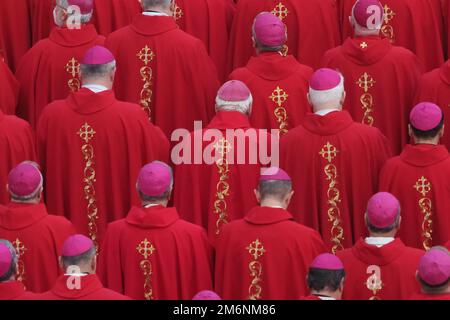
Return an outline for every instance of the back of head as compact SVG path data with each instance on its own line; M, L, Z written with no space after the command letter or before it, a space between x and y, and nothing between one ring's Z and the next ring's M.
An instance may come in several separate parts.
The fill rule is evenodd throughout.
M94 261L96 256L96 248L92 240L86 236L79 234L75 234L77 235L70 236L63 244L61 252L61 260L63 268L67 271L70 267L73 272L73 269L77 269L77 273L83 273L81 272L91 273L95 273L95 265Z
M72 29L79 29L81 24L85 24L89 23L92 18L94 7L94 0L56 0L56 6L54 10L54 21L57 26L61 27L65 26Z
M258 52L283 52L285 44L287 40L287 32L285 24L276 16L274 14L267 12L262 12L256 16L252 27L253 33L253 38L255 42L256 48Z
M17 260L16 252L13 246L9 241L0 238L0 283L4 282L9 281L14 278L16 272L16 268Z
M275 167L267 168L262 169L259 181L258 190L260 198L261 203L268 200L272 200L281 203L291 194L292 190L292 183L291 179L287 173L283 170L279 168Z
M308 286L310 290L316 293L326 292L333 293L338 291L342 289L343 280L345 277L345 272L343 264L341 260L336 256L332 254L326 253L318 256L314 259L309 268L309 271L307 277Z
M419 262L417 276L418 280L422 286L422 290L426 293L431 294L450 293L450 252L444 247L433 247L423 255Z
M325 109L341 109L345 98L344 79L340 73L334 70L327 68L323 68L316 71L311 77L309 85L309 95L308 93L309 100L315 112Z
M223 111L235 111L240 112L247 115L251 115L252 108L253 98L249 88L242 82L238 80L231 80L222 85L222 86L218 91L216 98L216 112Z
M170 10L173 0L140 0L141 4L144 11L148 11L153 10L157 11L161 10L165 11Z
M423 102L418 104L411 110L410 115L410 124L411 132L416 143L425 142L429 141L436 144L440 141L439 140L443 133L444 121L445 119L444 114L440 107L433 103L429 102Z
M102 46L98 45L87 50L81 60L81 64L80 68L81 72L81 78L83 85L90 84L97 84L106 86L109 89L111 89L114 81L114 76L116 68L116 63L114 55L106 48Z
M170 197L173 187L173 171L171 167L164 162L154 161L144 166L141 170L138 177L136 187L142 202L145 204L158 203L166 205Z
M381 3L377 0L357 0L352 9L352 14L350 18L350 21L354 29L356 36L363 36L378 35L382 26L384 17L384 11Z
M21 163L13 169L10 172L8 176L8 188L11 198L12 202L39 202L41 196L43 185L43 177L36 163L30 161L26 161Z
M399 227L400 221L400 210L401 212L400 204L397 198L391 194L386 192L379 192L370 198L368 202L366 214L366 222L369 233L378 235L389 234L396 231Z

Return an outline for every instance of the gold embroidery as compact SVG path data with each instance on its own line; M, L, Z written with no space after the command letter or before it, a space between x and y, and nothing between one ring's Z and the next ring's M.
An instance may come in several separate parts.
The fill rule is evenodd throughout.
M142 108L146 113L151 122L152 116L152 102L153 92L152 90L153 70L148 64L154 60L155 56L154 52L147 45L137 53L137 57L144 63L140 70L140 75L144 84L142 89L140 93L140 104Z
M249 264L250 275L252 278L251 283L249 289L249 293L248 300L258 300L262 298L261 293L262 295L262 289L260 285L261 281L262 271L262 265L258 258L262 257L266 251L262 243L257 238L246 248L253 259Z
M422 197L418 202L420 210L423 213L424 217L422 224L422 228L423 246L425 250L429 250L432 246L433 221L432 220L432 207L433 209L432 200L426 196L432 190L432 186L428 179L423 176L415 182L417 183L413 187L418 193L422 195Z
M360 46L362 49L366 49L368 46L368 45L364 40L361 44L360 42Z
M269 99L277 105L277 106L274 111L274 114L279 125L280 135L282 135L288 132L288 116L287 111L284 107L283 105L288 99L289 95L282 89L278 86L277 87L272 93L270 97L269 95Z
M390 23L395 18L396 14L392 9L385 4L383 8L384 10L384 23L381 29L381 33L385 38L389 39L390 42L393 43L395 42L395 35L393 27Z
M75 92L79 90L81 86L80 80L79 75L80 77L80 64L73 56L68 62L65 67L66 72L72 77L68 82L68 86L71 92Z
M287 7L280 2L279 2L271 12L273 14L279 18L282 22L286 17L287 19L288 14L290 13ZM288 55L289 47L285 44L281 53L283 56L287 56ZM287 26L285 23L286 29L287 32Z
M27 250L27 249L23 242L21 242L17 237L16 240L12 242L12 244L15 249L18 260L17 261L16 280L20 282L24 282L26 278L25 267L23 256Z
M144 284L144 296L146 300L152 300L154 299L152 286L151 279L153 272L151 261L149 259L153 254L156 250L152 243L151 244L146 237L136 248L137 252L145 258L140 263L140 267L143 273L145 279Z
M369 266L368 271L367 269L368 273L374 272L368 277L368 278L365 284L368 290L372 291L373 296L368 299L370 300L379 300L379 297L377 297L378 292L381 291L384 285L381 279L381 271L379 267L377 266Z
M96 200L95 181L96 183L96 172L94 166L94 149L90 142L94 137L96 133L92 127L86 122L79 130L77 134L84 143L81 148L82 153L85 163L84 174L83 178L85 199L87 203L88 233L97 248L98 248L97 237L97 228L96 221L98 218L98 210Z
M184 13L180 7L175 3L173 14L173 16L175 20L176 21L180 19L184 16Z
M218 217L216 224L216 235L220 235L220 230L222 226L228 223L227 208L227 204L226 199L229 195L230 187L228 180L230 171L229 170L229 165L226 156L231 150L232 148L231 144L225 139L221 138L214 146L215 151L219 153L222 156L216 162L217 167L219 176L219 180L216 186L216 192L214 204L214 212Z
M332 250L334 254L338 251L343 249L341 242L344 238L343 234L344 234L343 228L341 224L341 216L339 206L340 201L341 203L340 192L337 187L338 181L337 182L338 175L337 168L332 162L339 152L330 142L328 142L319 153L328 163L324 168L326 179L329 183L327 194L329 207L327 212L328 216L328 220L331 224L331 237L330 239L333 245Z
M364 113L362 123L372 126L374 122L373 114L374 108L373 96L369 93L369 89L370 89L377 83L367 72L363 72L365 73L360 77L356 83L364 92L361 96L360 99Z

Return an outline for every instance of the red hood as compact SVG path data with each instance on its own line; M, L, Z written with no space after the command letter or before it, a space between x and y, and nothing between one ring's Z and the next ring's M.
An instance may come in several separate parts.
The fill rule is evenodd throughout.
M252 224L262 225L273 224L284 221L293 220L293 216L286 210L281 208L277 208L265 207L258 206L251 209L244 219L248 222Z
M392 49L392 45L390 44L389 40L377 37L371 36L373 37L358 37L353 39L347 38L341 48L343 52L353 63L366 66L371 65L376 63L385 57L388 52Z
M442 80L448 85L450 85L450 60L449 60L441 66L440 71L440 75Z
M248 70L260 77L266 80L273 81L278 81L284 79L297 72L300 66L298 62L294 57L290 55L286 57L274 52L263 53L256 57L251 57L247 65Z
M36 204L38 205L27 204L11 203L6 206L0 206L0 227L10 230L18 230L26 228L36 223L44 218L48 216L47 210L45 204Z
M99 93L95 93L90 90L86 88L82 88L79 92L71 93L67 99L68 103L74 111L83 114L90 114L95 113L104 109L113 104L117 101L115 98L114 92L111 90L104 91Z
M418 144L420 145L407 145L404 149L400 156L402 160L414 166L420 167L424 167L436 164L443 161L447 159L450 155L446 147L441 145Z
M12 300L17 299L25 293L25 289L24 285L20 282L16 281L11 281L7 282L4 282L0 283L0 301L3 300Z
M392 242L381 247L376 246L367 244L364 239L360 238L353 248L351 249L353 254L361 261L365 264L369 265L373 265L384 266L389 264L401 256L402 252L406 247L402 241L398 237Z
M207 128L212 129L217 129L222 130L229 129L246 128L250 128L249 118L244 114L240 112L236 111L219 111L214 117L208 125Z
M351 116L346 110L328 113L328 114L324 116L320 116L312 113L307 114L304 119L302 126L307 130L315 134L324 135L333 135L338 133L346 129L351 126L354 122Z
M171 225L180 219L176 209L172 207L168 208L161 206L156 206L148 208L143 208L133 207L128 214L126 218L126 222L134 226L142 228L163 228L167 227Z
M179 28L175 21L172 17L160 16L148 16L141 14L134 16L131 27L134 31L140 34L148 36L152 36L164 33L169 31L174 30Z
M94 293L104 288L97 275L93 274L80 277L80 289L69 289L67 285L67 281L70 276L64 275L58 278L54 287L51 291L53 294L62 298L72 300L81 299L86 296Z
M56 28L53 28L49 36L50 40L62 46L69 47L77 47L91 42L95 40L99 36L94 26L90 24L86 25L81 25L81 29Z

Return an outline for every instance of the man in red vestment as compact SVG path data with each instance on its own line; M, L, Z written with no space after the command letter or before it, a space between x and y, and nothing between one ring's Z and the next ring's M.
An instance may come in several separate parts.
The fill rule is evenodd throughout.
M418 292L419 288L415 279L415 275L420 257L423 255L423 251L405 246L401 239L395 237L401 225L400 202L391 194L383 192L376 194L369 200L365 217L367 227L370 237L360 238L353 247L337 253L338 257L343 261L346 272L346 276L343 293L343 300L393 300L406 299L414 292Z
M387 39L383 39L379 36L383 19L383 12L381 3L377 0L358 0L353 9L350 19L356 37L347 39L344 44L327 52L322 60L323 66L339 70L346 80L345 88L347 93L347 97L344 109L348 110L356 121L379 128L388 139L392 150L395 154L399 154L403 146L408 143L407 117L412 105L421 74L421 64L415 55L407 49L393 46ZM375 8L377 13L371 21L371 7Z
M129 300L130 298L114 291L103 287L102 283L96 273L97 264L96 247L90 238L83 235L78 234L67 238L62 246L60 260L61 267L65 270L65 274L60 276L51 290L37 296L35 300Z
M254 0L240 0L237 5L236 12L231 31L229 57L231 70L246 65L250 57L255 54L252 42L252 27L255 16L261 12L272 12L286 24L289 36L284 52L288 52L298 59L300 62L315 68L319 66L322 55L328 50L336 46L340 43L341 39L339 32L339 25L335 0L270 0L266 1Z
M105 286L135 299L146 300L188 300L201 290L212 289L213 257L213 249L209 242L205 231L200 227L180 219L176 208L166 207L171 195L173 184L173 178L172 169L164 163L156 161L143 167L138 177L136 187L141 199L142 205L131 209L126 218L112 223L108 226L100 257L99 274Z
M6 240L0 239L0 300L33 300L36 295L30 292L26 291L24 285L19 281L15 280L17 268L17 257L15 249L11 243Z
M363 214L367 201L378 188L378 174L390 154L387 140L378 129L355 122L347 111L341 111L345 98L343 76L331 69L319 69L312 77L310 81L309 99L315 113L306 115L303 124L291 130L280 141L280 164L292 176L295 193L290 208L296 220L319 231L328 247L333 253L344 248L352 246L357 239L365 233ZM300 148L302 152L294 152Z
M421 292L416 294L412 294L409 300L450 300L450 255L449 251L442 247L433 247L420 259L417 274L417 279L421 286Z
M167 160L169 144L161 130L148 122L144 112L136 105L117 101L112 90L114 79L116 62L111 52L103 47L97 46L88 50L81 61L80 71L82 82L82 90L69 95L68 99L56 101L47 106L42 115L37 132L39 158L44 169L46 181L46 202L50 213L63 214L73 222L79 232L90 236L97 245L99 238L104 233L107 223L122 218L134 203L138 203L138 196L132 191L140 166L155 159Z
M92 22L96 27L97 31L102 35L107 36L114 31L129 25L135 15L141 12L140 0L94 0L94 5L95 7Z
M36 159L35 138L31 128L27 122L12 115L5 115L0 109L0 193L0 204L6 204L9 200L9 195L6 189L7 179L9 172L17 165L23 161Z
M307 100L308 81L313 72L310 67L300 64L292 55L284 56L282 51L287 38L286 26L278 17L265 11L256 16L253 26L253 40L258 57L252 57L246 66L233 71L229 78L243 81L248 85L254 98L254 107L250 119L251 125L256 128L279 129L281 134L287 133L289 129L293 128L300 124L306 113L310 111L310 106Z
M307 295L306 275L310 264L314 258L325 250L324 245L317 232L293 221L292 215L286 210L293 195L291 178L284 171L276 167L271 167L262 171L260 178L259 185L255 191L256 198L260 204L249 211L244 219L231 222L222 228L222 236L217 240L216 253L215 288L218 294L225 300L233 299L248 300L292 300Z
M212 243L220 236L221 228L227 223L236 219L240 219L252 208L257 205L253 192L257 185L261 166L271 164L262 162L266 160L260 156L265 148L267 153L272 140L266 131L260 131L251 127L248 118L252 111L252 96L247 86L242 82L235 80L230 80L219 89L216 100L216 115L207 127L202 130L197 130L183 137L183 141L187 141L194 150L181 150L174 161L176 165L176 182L174 200L176 206L184 219L204 227L207 231ZM209 151L214 150L213 160L203 159L200 163L195 160L200 157ZM171 151L176 155L178 149L178 145ZM196 144L200 144L200 148L196 149Z
M7 206L0 206L0 238L9 240L14 246L18 256L18 265L16 279L24 284L27 289L34 292L43 292L49 290L60 273L58 262L59 250L64 240L76 231L73 226L65 217L49 215L45 206L41 201L43 189L43 178L35 163L25 162L20 164L10 172L8 179L8 189L12 200Z
M18 82L3 60L0 58L0 110L7 114L11 114L11 115L15 114L15 110L17 105L19 90L19 84Z
M388 161L380 174L380 190L392 193L400 200L404 211L403 226L400 232L400 236L407 245L428 250L434 245L441 245L450 239L450 205L448 200L450 196L450 191L448 187L448 182L450 178L450 155L446 147L438 143L443 134L444 128L444 119L442 110L434 103L419 103L410 113L410 134L415 144L407 145L401 155Z
M384 14L381 29L381 36L393 44L407 48L417 55L427 71L431 70L441 65L444 61L444 24L443 14L441 4L441 0L422 0L418 1L404 0L380 0ZM352 9L356 0L338 0L341 19L342 33L344 39L352 34L353 30L351 22L348 18L352 13ZM378 14L381 10L370 8L368 15Z
M170 0L142 0L144 12L134 18L132 24L113 33L106 39L106 46L115 54L118 63L117 78L114 89L118 98L122 100L140 104L150 120L160 127L168 138L176 128L184 128L190 131L194 129L194 120L208 122L213 116L213 104L215 95L219 86L216 70L202 42L180 30L172 17L173 13Z
M43 108L52 101L66 98L69 93L78 91L80 87L80 59L85 51L97 44L103 44L104 38L98 35L93 25L86 24L92 15L92 0L67 0L68 5L80 5L81 13L81 20L80 30L67 25L73 20L74 15L69 15L67 7L60 4L62 0L58 0L55 10L55 22L58 27L53 29L49 37L39 42L24 55L17 70L16 74L21 86L17 115L29 121L33 128L37 128L37 123Z
M299 299L301 300L341 300L343 289L344 288L345 272L342 261L335 255L329 253L325 253L316 257L309 267L309 271L307 277L308 287L311 294L304 298Z

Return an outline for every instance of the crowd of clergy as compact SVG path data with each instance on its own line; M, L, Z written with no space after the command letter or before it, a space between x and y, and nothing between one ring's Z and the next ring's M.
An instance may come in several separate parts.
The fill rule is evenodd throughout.
M449 0L5 0L0 1L0 300L450 300L450 131L445 128L450 115L450 59L450 8Z

